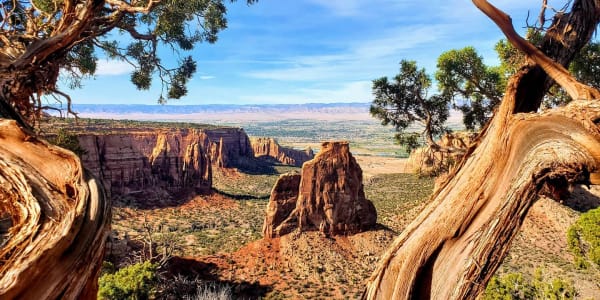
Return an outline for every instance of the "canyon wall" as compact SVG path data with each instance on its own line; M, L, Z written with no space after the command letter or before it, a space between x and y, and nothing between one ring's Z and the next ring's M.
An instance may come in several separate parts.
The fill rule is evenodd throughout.
M108 132L96 132L78 133L79 145L87 152L81 156L84 166L92 171L97 177L102 178L108 192L119 194L127 194L153 187L161 188L170 192L176 192L185 189L193 189L198 192L206 192L210 190L212 183L212 167L235 167L238 161L246 157L253 157L248 137L242 129L234 128L201 129L187 128L180 129L142 129L112 130Z
M294 166L301 167L303 163L314 158L314 153L310 147L303 151L285 147L279 145L275 139L266 137L250 138L250 140L252 149L254 153L255 157L269 157L281 163Z

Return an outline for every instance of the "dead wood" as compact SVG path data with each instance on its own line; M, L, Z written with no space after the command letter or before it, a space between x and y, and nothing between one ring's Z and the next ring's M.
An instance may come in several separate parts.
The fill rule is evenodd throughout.
M0 217L4 226L0 227L0 299L96 299L97 282L110 222L110 205L105 197L101 185L83 169L77 156L70 152L49 144L30 135L19 127L15 121L0 119Z

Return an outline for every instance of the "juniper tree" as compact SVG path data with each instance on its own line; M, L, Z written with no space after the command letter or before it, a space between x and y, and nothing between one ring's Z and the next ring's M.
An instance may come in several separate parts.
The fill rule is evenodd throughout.
M444 125L449 115L449 98L445 98L440 95L427 96L432 83L424 68L419 69L415 61L401 60L400 65L400 72L390 81L386 76L375 80L372 87L374 98L370 111L371 115L381 120L383 125L392 124L398 132L396 136L397 141L411 150L420 146L420 134L405 132L409 127L417 123L424 126L423 135L427 144L432 147L439 148L433 137L448 130Z
M215 43L219 32L227 27L226 6L227 0L36 0L27 1L2 0L0 4L0 83L2 87L0 94L0 116L17 119L24 125L36 117L44 107L41 97L52 93L64 98L70 110L70 99L67 93L58 89L57 82L59 76L68 76L72 86L78 86L82 78L95 74L100 53L108 59L122 60L132 65L131 82L139 89L149 89L156 76L162 88L157 100L162 103L168 99L178 99L187 93L186 85L197 69L195 59L185 53L201 42ZM161 47L173 52L178 61L171 64L159 55ZM257 0L245 0L249 5Z
M596 0L573 0L568 10L557 13L543 38L537 47L518 35L513 27L510 17L484 0L473 0L474 4L496 24L513 46L524 54L528 59L507 82L504 95L494 115L476 140L469 146L464 157L434 191L427 205L412 223L408 225L382 256L377 268L369 280L362 299L475 299L483 290L506 254L528 211L539 195L546 195L555 199L565 198L572 184L600 184L600 91L577 81L566 68L580 50L588 44L600 21L600 2ZM539 113L543 98L555 80L573 100L565 106Z

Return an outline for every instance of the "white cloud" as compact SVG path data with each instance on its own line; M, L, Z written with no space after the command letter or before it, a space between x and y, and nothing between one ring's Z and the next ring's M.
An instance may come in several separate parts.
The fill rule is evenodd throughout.
M203 75L198 77L202 80L208 80L213 79L216 77L214 76L207 75Z
M285 81L345 80L360 80L382 75L383 70L389 69L391 61L398 62L403 56L404 51L431 43L443 37L448 28L440 25L417 26L400 27L389 31L383 36L350 44L337 53L290 57L287 62L287 66L270 66L261 70L249 72L243 75L252 78ZM362 74L363 78L356 78L357 74Z
M96 75L103 76L113 76L127 74L134 70L133 66L132 66L126 62L122 61L112 60L100 59L97 64Z

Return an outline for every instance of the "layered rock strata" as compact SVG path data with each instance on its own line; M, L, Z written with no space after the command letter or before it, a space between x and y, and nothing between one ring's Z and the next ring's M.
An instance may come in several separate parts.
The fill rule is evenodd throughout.
M283 164L301 167L303 163L314 158L314 154L311 148L309 147L303 151L290 148L279 145L275 139L266 137L250 138L250 140L252 149L254 153L255 157L266 157L271 158Z
M282 176L276 184L272 192L263 229L264 237L269 238L284 235L298 228L302 231L315 230L332 235L351 234L370 229L376 224L377 215L373 203L365 198L362 180L362 170L350 152L348 142L324 142L320 151L314 159L304 163L298 185L298 195L293 210L285 209L292 201L297 182L296 177ZM280 224L277 220L283 220Z
M80 145L86 152L82 157L83 164L97 176L103 180L106 187L111 193L122 194L134 193L149 188L161 188L170 192L175 192L185 189L194 189L199 192L209 191L212 184L212 167L234 167L238 161L246 157L253 157L248 137L242 129L234 128L204 129L193 129L184 129L129 130L125 132L91 133L79 133L78 137Z

